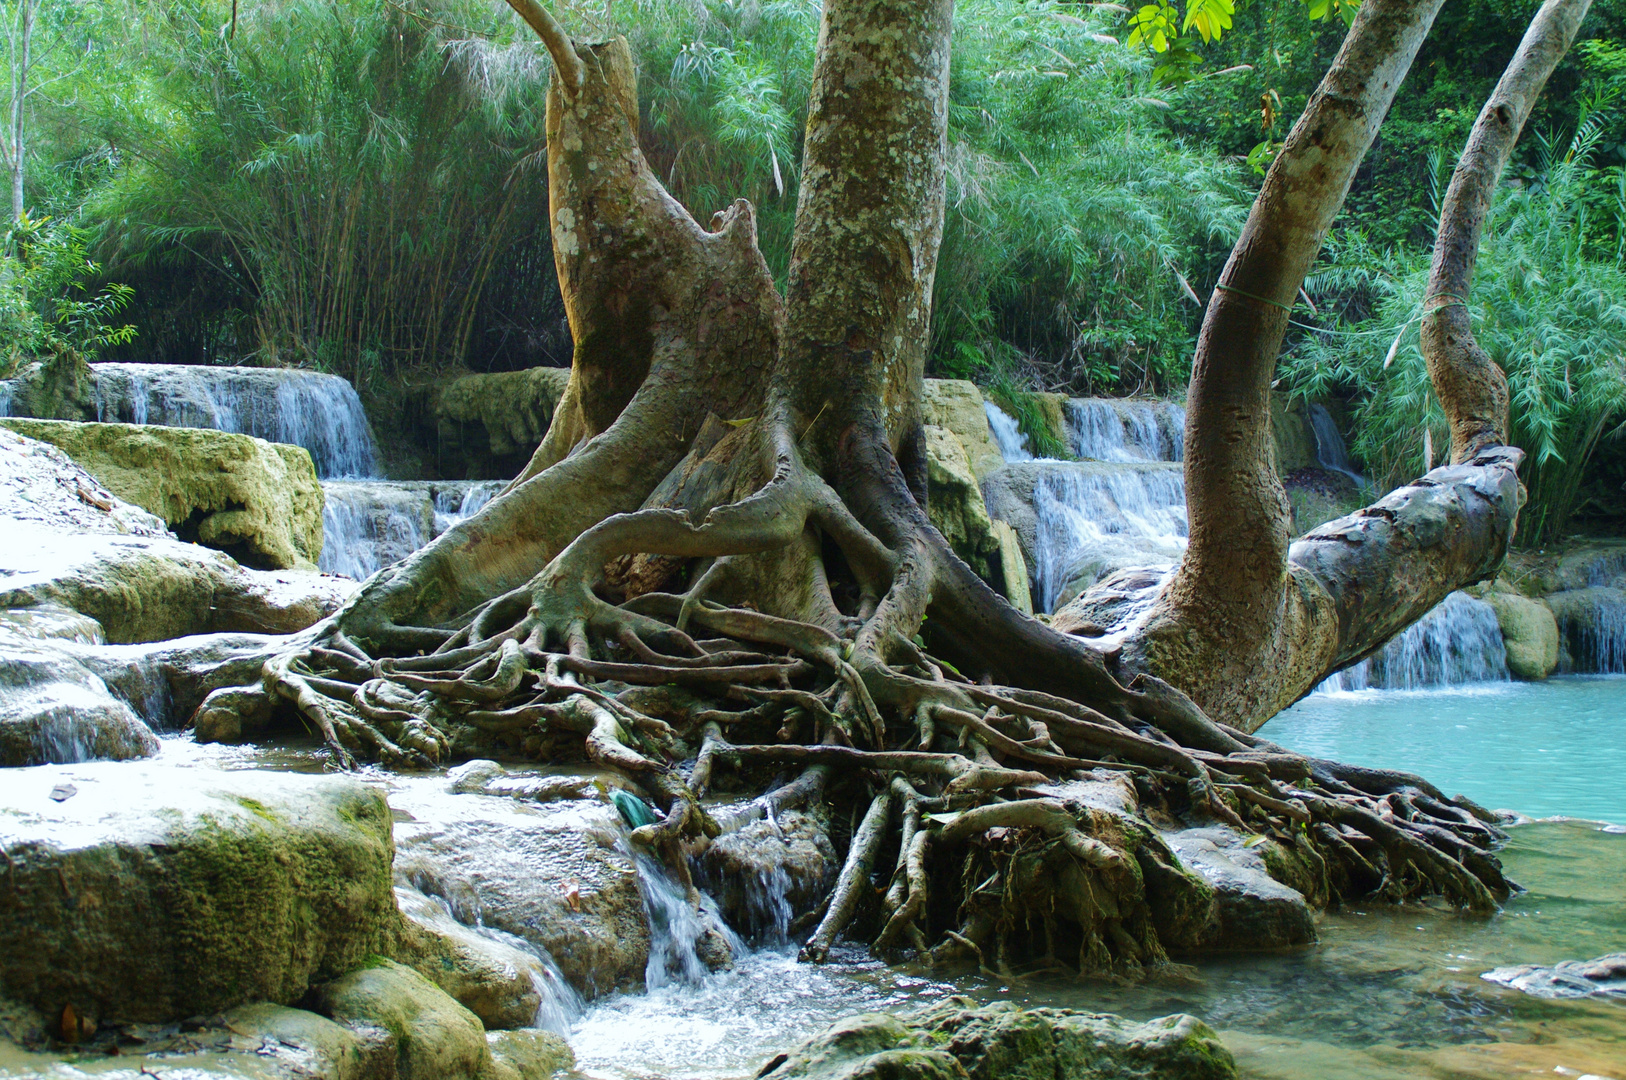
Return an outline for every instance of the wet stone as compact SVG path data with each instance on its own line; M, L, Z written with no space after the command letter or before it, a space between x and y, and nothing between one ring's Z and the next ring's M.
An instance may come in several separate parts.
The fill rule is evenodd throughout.
M1480 975L1484 980L1518 990L1535 997L1560 999L1565 998L1600 997L1626 1001L1626 953L1614 953L1585 961L1564 961L1551 966L1535 965L1520 965L1497 968Z

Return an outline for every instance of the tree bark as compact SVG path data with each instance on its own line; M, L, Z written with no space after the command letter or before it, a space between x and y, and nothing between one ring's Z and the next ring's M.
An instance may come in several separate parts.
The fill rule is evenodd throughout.
M1376 129L1440 4L1399 1L1364 5L1338 57L1276 160L1210 302L1197 350L1187 410L1185 467L1191 542L1179 568L1161 592L1110 579L1056 617L1058 628L1082 631L1114 626L1125 670L1153 672L1186 691L1213 718L1250 732L1331 673L1368 655L1455 589L1495 575L1505 554L1520 503L1517 450L1498 447L1505 431L1506 383L1468 335L1465 307L1432 307L1425 316L1424 340L1432 376L1457 433L1453 462L1352 516L1324 525L1290 546L1290 509L1272 464L1269 392L1291 307ZM1465 288L1489 194L1545 77L1567 49L1586 7L1583 0L1552 0L1541 12L1480 119L1448 196L1429 294Z
M1451 426L1451 462L1464 462L1486 447L1505 443L1508 431L1508 393L1505 375L1474 339L1467 304L1484 221L1498 183L1525 124L1550 75L1568 51L1590 5L1590 0L1546 0L1529 26L1516 53L1478 117L1452 177L1441 210L1421 328L1422 349L1434 387Z

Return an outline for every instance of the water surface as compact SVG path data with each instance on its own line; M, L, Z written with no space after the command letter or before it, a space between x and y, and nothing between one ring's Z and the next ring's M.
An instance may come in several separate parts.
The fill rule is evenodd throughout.
M1533 817L1570 816L1626 824L1626 679L1619 676L1570 676L1534 683L1503 682L1423 691L1362 691L1311 694L1264 725L1257 734L1300 752L1368 766L1418 771L1449 794L1464 794L1485 805Z

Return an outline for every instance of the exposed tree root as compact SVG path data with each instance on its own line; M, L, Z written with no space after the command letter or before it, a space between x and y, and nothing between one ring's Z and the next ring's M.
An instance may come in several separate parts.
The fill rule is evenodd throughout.
M1373 895L1397 901L1434 894L1468 911L1489 911L1510 890L1490 849L1501 836L1487 813L1412 776L1310 759L1207 720L1170 690L1112 695L1113 714L1052 693L969 680L918 637L935 586L963 569L923 518L891 546L881 543L783 443L772 481L747 499L714 508L697 526L686 513L656 508L612 517L580 535L522 590L500 596L447 625L438 651L420 652L415 634L396 641L397 656L372 655L343 634L340 619L312 646L266 665L266 684L316 726L342 766L367 758L406 768L503 747L554 760L586 760L621 773L664 812L632 836L681 871L695 845L796 804L861 789L862 820L803 958L822 962L842 932L863 932L881 952L909 949L938 958L966 953L1003 977L1035 967L1126 974L1198 939L1204 896L1159 838L1152 822L1217 821L1280 845L1322 880L1311 892L1335 902ZM728 571L699 570L689 593L648 593L616 602L604 569L627 555L651 553L689 562L784 551L812 532L834 542L868 603L843 614L826 579L817 622L715 603L701 596ZM735 785L790 768L791 774L742 807L711 815L700 799L722 777ZM1129 793L1138 808L1109 813L1078 794L1077 783Z

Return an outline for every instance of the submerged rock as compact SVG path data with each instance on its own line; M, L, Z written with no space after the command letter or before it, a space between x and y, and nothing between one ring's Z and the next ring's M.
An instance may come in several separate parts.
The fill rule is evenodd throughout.
M506 1080L501 1073L501 1069L511 1069L518 1080L546 1080L559 1072L573 1069L575 1065L574 1054L563 1038L550 1032L532 1030L488 1032L487 1040L493 1060L497 1067L497 1075L493 1080Z
M758 1075L765 1080L1041 1080L1229 1080L1237 1075L1232 1055L1207 1024L1182 1013L1138 1024L1113 1015L1050 1008L1022 1009L1008 1002L976 1007L970 1000L956 997L914 1014L868 1014L842 1019L794 1051L775 1060Z
M11 770L0 788L0 847L7 865L6 888L0 895L0 982L8 994L54 1018L67 1007L88 1020L163 1023L256 1001L293 1002L317 980L334 978L388 946L400 923L391 887L390 812L379 790L350 779L252 771L217 773L145 763L96 763Z
M1482 979L1540 998L1562 998L1601 997L1626 1000L1626 953L1612 953L1587 961L1564 961L1551 966L1535 965L1521 965L1498 968L1482 974Z
M313 568L321 554L323 495L309 453L300 447L270 443L249 436L205 429L4 418L0 423L19 434L57 446L115 495L162 518L179 536L231 554L241 563L265 569Z

